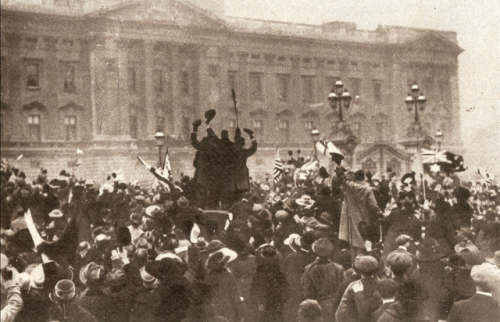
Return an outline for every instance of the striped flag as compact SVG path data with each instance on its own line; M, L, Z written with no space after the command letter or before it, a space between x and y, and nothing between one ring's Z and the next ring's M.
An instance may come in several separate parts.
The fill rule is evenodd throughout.
M279 154L279 150L277 148L276 151L276 157L274 167L273 176L273 180L276 185L281 179L283 174L283 163Z

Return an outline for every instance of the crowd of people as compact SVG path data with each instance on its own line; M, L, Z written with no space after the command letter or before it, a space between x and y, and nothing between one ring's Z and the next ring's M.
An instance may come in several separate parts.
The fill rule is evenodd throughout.
M390 168L382 175L347 170L339 166L330 174L323 169L306 177L293 178L294 169L302 166L308 160L292 158L278 181L269 174L262 183L248 177L246 187L231 188L233 201L223 198L206 210L211 186L200 186L199 171L194 179L184 175L179 181L142 188L137 181L128 182L114 174L99 186L62 171L53 178L43 168L37 178L29 180L21 170L2 160L1 176L1 252L2 302L1 321L100 321L302 321L372 322L413 321L500 321L500 198L498 188L493 182L462 182L452 173L433 173L422 185L412 172L399 178ZM245 156L257 148L253 141ZM237 149L244 149L244 140Z

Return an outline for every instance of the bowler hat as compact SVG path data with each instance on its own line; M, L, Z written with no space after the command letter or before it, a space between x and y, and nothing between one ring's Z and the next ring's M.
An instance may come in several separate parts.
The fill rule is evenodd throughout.
M333 252L333 246L331 242L328 239L324 238L320 238L320 239L313 243L312 248L315 254L321 257L326 257L330 256Z
M143 282L143 286L146 288L151 289L156 288L156 287L159 283L158 279L151 275L146 271L146 267L142 267L140 270L140 275Z
M217 112L213 109L208 109L210 110L206 111L204 115L206 119L207 123L208 123L215 117L216 113Z
M63 213L58 209L56 209L52 210L49 214L49 217L52 218L61 218L63 217Z
M182 196L177 200L177 205L182 208L186 208L185 207L189 206L189 201L186 197Z
M65 303L73 301L79 298L79 295L73 281L72 281L68 279L64 279L57 282L53 295L51 293L50 296L53 301L61 302Z

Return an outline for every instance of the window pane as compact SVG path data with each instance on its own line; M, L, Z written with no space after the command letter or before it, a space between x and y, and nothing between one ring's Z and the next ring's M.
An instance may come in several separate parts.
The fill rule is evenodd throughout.
M76 117L72 116L74 117L70 117L70 123L71 125L75 125L76 123Z
M129 68L128 71L128 87L130 91L135 91L136 89L136 72L135 68Z
M382 100L382 85L379 81L375 81L373 84L374 96L375 102L376 102L380 103Z
M255 100L262 100L262 91L261 74L251 73L250 76L250 84L252 99Z
M69 123L69 118L68 117L64 117L64 125L68 125Z
M303 97L303 102L312 103L313 101L313 94L314 96L313 89L313 79L312 77L306 76L307 77L302 77L302 88L303 94L302 99Z
M359 78L350 78L349 81L349 85L348 89L350 93L354 100L357 97L355 96L360 96L361 84L361 79Z
M161 69L155 69L154 72L154 85L155 91L161 92L162 90L163 92L163 70Z
M181 93L185 94L189 94L190 90L189 83L189 75L187 71L184 70L180 72L181 80Z
M67 92L74 92L75 90L75 66L72 64L65 64L64 67L64 91Z
M287 101L288 99L289 93L288 95L289 89L289 75L279 75L278 78L278 99L282 101Z
M35 89L39 87L39 65L36 63L29 63L27 66L27 87L30 89Z

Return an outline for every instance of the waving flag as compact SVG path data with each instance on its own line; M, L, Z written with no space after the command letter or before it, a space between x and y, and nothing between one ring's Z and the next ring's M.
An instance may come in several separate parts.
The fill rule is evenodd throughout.
M168 148L167 149L164 162L163 173L164 175L168 175L169 178L172 174L172 172L171 165L169 159Z
M279 154L279 151L277 147L276 152L276 157L274 167L273 176L273 180L276 185L281 179L283 174L283 163Z

